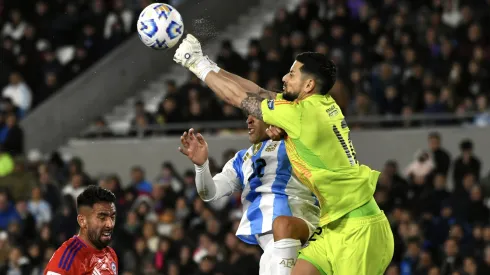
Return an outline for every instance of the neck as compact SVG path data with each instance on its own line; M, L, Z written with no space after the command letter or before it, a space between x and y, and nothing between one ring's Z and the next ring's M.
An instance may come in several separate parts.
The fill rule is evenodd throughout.
M308 98L314 95L318 95L320 94L312 93L303 93L305 94L300 94L297 99L298 101L307 99Z
M86 233L85 235L81 229L79 233L79 234L76 236L80 239L87 245L91 247L92 248L99 250L98 248L94 246L90 240L88 238Z

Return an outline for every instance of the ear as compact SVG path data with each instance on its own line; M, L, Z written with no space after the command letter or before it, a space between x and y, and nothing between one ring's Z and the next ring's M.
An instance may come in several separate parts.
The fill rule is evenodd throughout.
M82 228L86 228L87 224L86 217L84 215L78 214L77 217L77 221L81 229Z
M305 91L307 94L314 93L315 91L316 84L314 79L310 78L305 81L305 85L304 87Z

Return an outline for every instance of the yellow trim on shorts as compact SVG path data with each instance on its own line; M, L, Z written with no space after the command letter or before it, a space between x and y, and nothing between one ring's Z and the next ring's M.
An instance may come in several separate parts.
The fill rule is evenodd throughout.
M300 259L302 259L308 262L314 266L315 266L315 268L319 271L321 275L327 275L327 273L325 273L321 267L312 260L306 256L302 254L301 255L301 251L298 257L298 261Z

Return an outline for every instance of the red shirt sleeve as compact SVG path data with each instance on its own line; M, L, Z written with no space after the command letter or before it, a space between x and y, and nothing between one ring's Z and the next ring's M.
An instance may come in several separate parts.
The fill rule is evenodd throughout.
M53 255L46 267L43 274L46 275L73 275L78 274L79 266L80 264L78 255L80 250L83 246L76 240L70 240L61 246Z

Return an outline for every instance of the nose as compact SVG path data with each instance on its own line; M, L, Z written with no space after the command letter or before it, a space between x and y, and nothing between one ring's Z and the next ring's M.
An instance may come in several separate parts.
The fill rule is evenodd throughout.
M111 229L112 230L114 228L115 224L115 220L111 218L108 218L105 224L105 226L107 229Z
M290 73L286 74L285 74L282 79L283 82L285 83L287 81L289 74Z
M253 118L254 120L253 116L249 115L248 114L247 120L247 124L252 124L253 122Z

